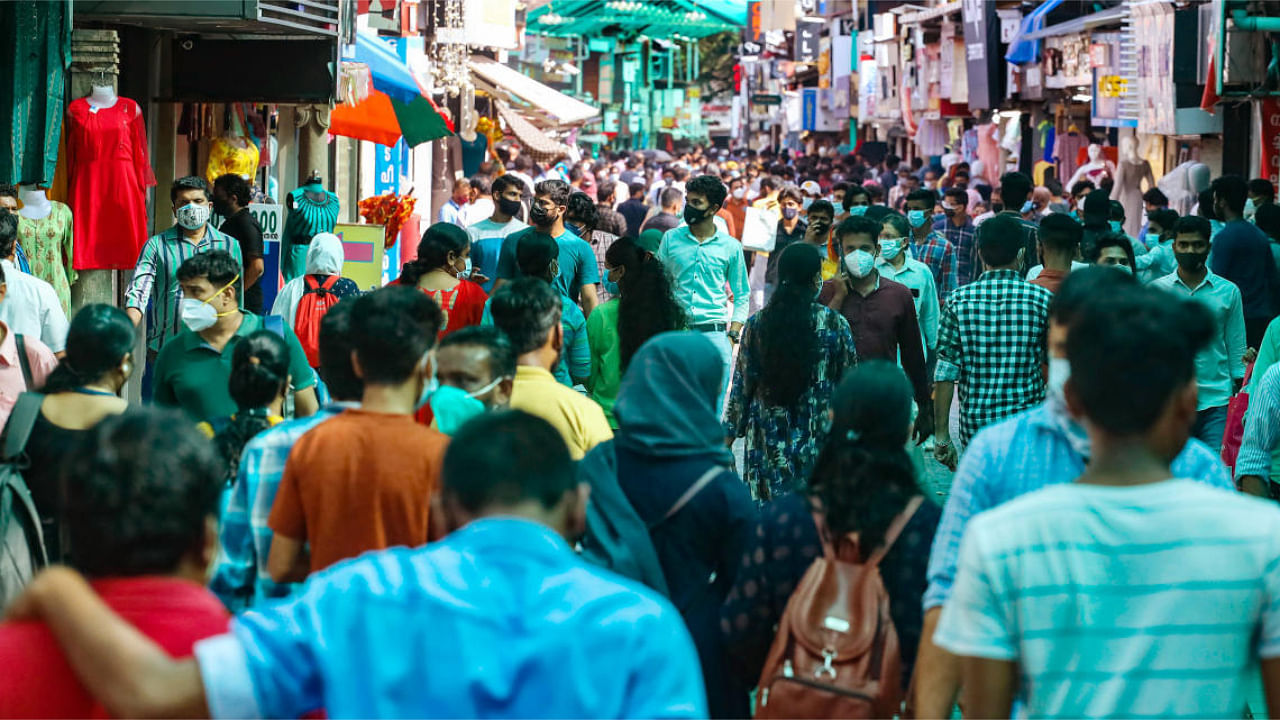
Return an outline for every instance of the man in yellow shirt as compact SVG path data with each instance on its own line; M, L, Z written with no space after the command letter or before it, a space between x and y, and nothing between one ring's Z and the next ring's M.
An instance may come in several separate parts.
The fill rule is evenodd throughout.
M545 419L562 435L574 460L579 460L596 445L612 438L613 434L602 409L596 402L557 381L550 371L557 365L563 346L564 334L561 322L561 296L544 281L528 277L506 284L495 293L490 302L490 310L495 326L507 334L517 355L517 365L510 406Z

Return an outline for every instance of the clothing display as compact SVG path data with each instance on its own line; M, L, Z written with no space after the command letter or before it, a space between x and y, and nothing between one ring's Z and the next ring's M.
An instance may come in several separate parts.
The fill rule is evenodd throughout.
M211 184L220 176L226 174L234 174L250 180L255 176L259 163L259 150L257 146L244 137L224 136L223 135L213 140L210 146L209 157L205 174L207 180Z
M286 282L305 273L307 247L314 236L320 233L331 233L336 225L340 210L340 201L336 194L325 189L316 181L303 186L289 193L286 200L289 211L286 220L282 238L287 251L282 259L281 269Z
M142 246L148 238L145 195L147 187L156 184L148 154L148 144L141 110L135 101L120 96L111 107L94 108L84 97L73 101L68 108L66 146L69 181L69 204L74 220L74 269L130 269L135 266Z
M1053 156L1058 164L1058 178L1069 179L1073 177L1079 166L1077 159L1079 150L1089 144L1090 140L1085 134L1069 130L1067 132L1057 134L1053 147ZM1064 188L1069 191L1070 186Z
M73 217L70 208L63 203L51 202L52 208L48 215L38 220L19 215L18 240L28 259L31 274L51 285L57 293L63 312L71 316L70 287L77 277L73 264L74 251L73 244Z
M1124 232L1131 237L1138 237L1143 224L1143 217L1142 182L1146 180L1150 189L1155 187L1153 173L1149 162L1142 159L1136 161L1121 159L1116 165L1115 181L1111 197L1121 203L1125 210Z
M470 177L478 173L481 165L484 161L488 151L489 141L485 135L477 134L472 142L460 138L463 171L466 176Z
M70 3L59 2L0 3L0 78L0 105L10 110L0 129L0 177L5 182L46 185L53 181L58 157L59 136L62 131L65 97L66 69L71 61L72 8Z
M982 162L986 172L986 180L994 186L998 181L1000 175L999 168L999 128L997 123L991 123L978 126L977 143L978 141L977 151L978 159Z

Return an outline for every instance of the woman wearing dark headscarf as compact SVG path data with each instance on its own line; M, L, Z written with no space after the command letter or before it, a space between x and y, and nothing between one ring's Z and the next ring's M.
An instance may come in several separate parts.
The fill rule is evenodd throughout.
M685 619L700 655L711 717L745 717L749 714L747 687L730 672L720 629L720 608L735 579L756 510L738 475L729 469L733 458L724 444L717 409L724 365L712 342L692 332L666 332L646 342L633 357L623 379L614 412L619 426L613 442L619 486L648 529L672 600Z

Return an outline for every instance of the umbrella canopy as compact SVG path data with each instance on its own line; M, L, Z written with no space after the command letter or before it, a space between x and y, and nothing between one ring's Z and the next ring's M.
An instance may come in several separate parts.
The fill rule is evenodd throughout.
M366 64L369 68L374 88L402 102L408 103L422 94L417 82L406 64L384 40L380 39L372 30L362 29L357 31L354 56L343 59Z
M402 102L378 90L374 90L367 99L354 106L339 104L332 111L329 132L334 135L345 136L391 146L403 137L407 144L411 147L452 134L444 119L424 96L417 95L408 103Z
M665 151L657 149L646 149L639 152L648 159L657 162L669 162L673 159L671 155Z

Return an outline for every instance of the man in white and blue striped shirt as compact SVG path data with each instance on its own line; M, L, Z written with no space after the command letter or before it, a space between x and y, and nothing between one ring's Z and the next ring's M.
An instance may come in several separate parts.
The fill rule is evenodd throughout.
M955 585L932 641L961 658L966 717L1008 717L1017 693L1032 717L1241 717L1248 683L1260 660L1268 697L1280 701L1280 507L1172 475L1169 464L1185 445L1197 408L1195 357L1213 333L1213 320L1202 304L1180 300L1150 288L1126 288L1086 306L1068 333L1067 354L1072 370L1063 395L1073 415L1084 418L1090 441L1090 463L1079 480L1028 494L974 517L964 535ZM1130 371L1153 356L1162 362L1138 376Z

